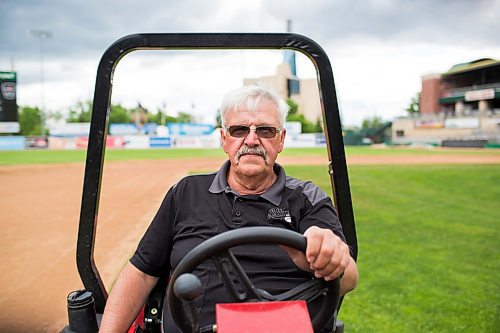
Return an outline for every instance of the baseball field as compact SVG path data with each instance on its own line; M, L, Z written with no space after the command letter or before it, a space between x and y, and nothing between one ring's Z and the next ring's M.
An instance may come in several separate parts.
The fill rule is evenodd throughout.
M500 325L500 250L500 150L434 149L407 149L358 147L346 150L358 237L360 282L358 288L345 299L340 316L346 323L346 332L498 332ZM0 220L1 224L0 249L2 272L0 279L0 332L57 332L67 324L66 295L71 291L82 287L76 268L75 250L84 171L85 151L26 151L0 152ZM220 150L176 150L107 150L102 183L95 252L95 260L105 284L110 289L118 273L132 253L169 187L185 174L196 172L216 171L225 158ZM278 159L289 175L313 181L331 194L327 170L327 158L325 149L287 149Z

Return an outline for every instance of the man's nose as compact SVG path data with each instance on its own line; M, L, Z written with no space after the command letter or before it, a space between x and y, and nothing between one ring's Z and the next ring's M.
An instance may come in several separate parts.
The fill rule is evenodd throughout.
M260 144L260 141L256 133L255 129L250 129L250 131L246 138L245 139L245 144L250 147L253 147Z

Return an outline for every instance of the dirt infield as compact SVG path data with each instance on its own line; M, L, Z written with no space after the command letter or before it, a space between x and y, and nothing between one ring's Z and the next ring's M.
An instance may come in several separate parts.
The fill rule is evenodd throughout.
M83 180L84 166L80 164L59 164L55 165L12 166L0 167L0 219L2 230L0 241L0 253L2 266L0 304L0 332L57 332L67 324L65 299L68 292L82 287L76 268L75 257L76 239ZM189 170L217 170L223 159L211 158L204 161L196 159L111 162L106 165L103 176L95 254L95 260L105 284L109 289L121 268L134 249L141 235L149 223L168 188ZM426 156L354 156L348 159L348 164L451 164L455 163L500 164L500 155L437 155ZM283 164L326 165L326 159L310 157L290 157L279 161Z

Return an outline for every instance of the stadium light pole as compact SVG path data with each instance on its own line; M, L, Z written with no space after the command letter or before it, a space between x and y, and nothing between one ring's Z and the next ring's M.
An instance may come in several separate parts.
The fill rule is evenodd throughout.
M47 39L52 38L53 35L51 31L43 30L37 30L31 29L33 30L29 30L29 34L34 37L40 39L40 70L41 92L41 106L40 113L41 129L41 133L43 136L45 131L44 124L45 100L44 97L44 40Z

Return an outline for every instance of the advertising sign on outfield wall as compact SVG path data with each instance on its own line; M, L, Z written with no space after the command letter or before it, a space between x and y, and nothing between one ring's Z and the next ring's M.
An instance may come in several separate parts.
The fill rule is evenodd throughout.
M216 135L204 135L202 136L177 136L173 138L175 148L220 148L221 144L220 136Z
M285 148L297 148L318 147L323 147L326 145L326 141L325 137L323 133L303 133L305 134L293 135L287 135L285 138Z
M76 143L77 139L74 137L56 137L52 136L48 138L48 141L49 149L73 149L77 148Z
M205 124L183 123L169 123L167 124L169 131L170 135L189 136L211 135L214 130L214 125Z
M106 148L123 148L125 145L125 141L122 137L118 136L107 136L106 139ZM88 144L88 137L78 137L76 140L76 148L87 148Z
M150 137L149 140L150 140L149 143L150 147L155 148L167 148L171 147L171 138L169 137Z
M21 150L25 149L25 145L24 138L23 136L0 136L0 150Z
M149 136L143 135L124 135L123 138L125 142L125 148L128 149L145 149L150 148L150 140Z
M119 123L115 124L110 124L109 130L109 134L114 135L131 135L138 134L138 130L135 124L125 123Z
M157 129L158 125L154 123L148 123L144 124L139 127L133 123L115 123L111 124L110 123L109 132L112 135L128 135L155 134Z
M47 149L49 145L49 142L47 137L41 136L31 136L29 137L25 137L25 147L28 149Z

